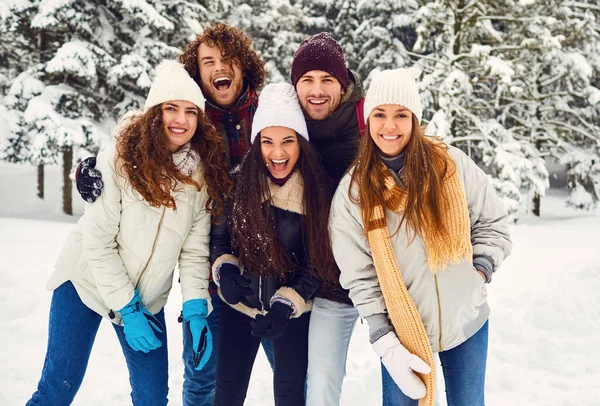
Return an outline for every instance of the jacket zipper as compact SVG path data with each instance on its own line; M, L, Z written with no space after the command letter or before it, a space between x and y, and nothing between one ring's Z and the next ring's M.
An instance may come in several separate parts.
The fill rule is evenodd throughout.
M160 221L158 226L156 235L153 244L151 253L142 271L141 272L137 282L135 286L135 289L137 289L141 280L143 275L147 269L155 251L155 249L157 241L166 211L166 206L163 206L163 209Z
M436 292L438 307L438 314L439 336L439 352L443 351L442 338L442 320L441 305L439 291L437 276L435 273L434 276Z
M262 301L262 278L263 277L259 276L259 285L258 298L261 309L262 312L264 309L264 305Z

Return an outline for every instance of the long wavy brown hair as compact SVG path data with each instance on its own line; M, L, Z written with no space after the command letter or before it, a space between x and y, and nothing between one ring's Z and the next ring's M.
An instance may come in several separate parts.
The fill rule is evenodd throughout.
M449 239L448 227L444 220L447 216L442 215L449 207L442 185L444 180L450 175L448 164L449 155L445 144L427 137L413 113L412 118L413 127L410 139L405 148L404 166L400 174L407 196L404 212L401 219L400 226L404 223L408 227L418 232L423 228L430 230L434 233L433 238ZM385 186L384 180L388 170L378 154L379 150L371 136L368 122L367 121L366 135L362 138L357 156L351 168L354 168L349 189L350 199L361 206L361 212L365 229L365 234L373 228L372 221L375 206L380 205L385 206L384 195ZM355 184L359 192L355 197L351 192Z
M234 195L234 203L231 223L233 245L238 249L239 258L250 272L284 278L286 274L295 270L285 248L278 241L275 229L275 219L273 207L270 200L263 197L270 196L268 171L263 160L261 150L261 138L259 132L238 173ZM332 194L327 185L326 176L313 147L301 136L296 135L300 146L300 155L294 170L299 172L304 186L302 201L305 214L302 218L302 227L303 241L308 253L306 259L313 274L327 285L335 283L340 275L333 257L328 228L329 212Z
M176 209L176 203L172 193L177 184L191 184L199 190L203 187L190 177L182 174L173 163L172 154L167 145L167 140L163 125L161 105L151 108L146 112L130 119L118 136L117 143L117 155L115 159L115 166L119 174L127 178L137 192L153 207L165 206ZM223 211L224 197L230 195L233 185L228 173L227 157L223 140L217 133L205 114L198 108L198 123L196 131L191 140L192 148L199 153L203 166L203 172L209 198L205 207L215 218Z
M251 40L244 32L237 28L222 23L218 23L213 26L208 27L192 41L187 44L183 52L179 57L179 61L184 65L186 70L199 86L201 86L200 74L198 64L198 48L200 44L204 43L211 47L217 47L221 52L223 59L239 66L243 73L246 81L252 90L259 90L263 85L266 74L264 63L257 54L251 47Z

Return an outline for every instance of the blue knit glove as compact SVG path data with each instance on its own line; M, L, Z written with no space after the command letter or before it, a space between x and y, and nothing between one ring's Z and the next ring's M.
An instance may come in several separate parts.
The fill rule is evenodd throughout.
M188 323L190 332L192 336L192 340L194 353L194 366L196 370L201 370L208 361L211 355L213 347L213 339L207 322L208 310L208 302L204 299L193 299L186 301L183 305L183 319Z
M125 338L130 347L136 351L140 351L147 353L162 346L162 343L156 336L153 329L159 332L163 331L162 325L145 307L141 302L138 292L136 289L133 299L124 307L118 311L121 315L123 321Z

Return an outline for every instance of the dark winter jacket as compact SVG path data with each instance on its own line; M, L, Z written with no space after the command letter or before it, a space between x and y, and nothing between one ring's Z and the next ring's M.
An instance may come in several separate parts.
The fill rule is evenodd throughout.
M342 97L341 104L332 115L323 120L317 120L307 119L307 125L310 143L314 146L329 179L329 187L335 192L341 179L352 163L357 153L360 139L360 130L363 126L358 120L358 113L362 116L362 102L365 96L360 82L355 74L351 73L350 77L351 81L346 94ZM333 301L352 305L347 291L338 284L333 288L319 291L316 296Z
M343 95L340 106L328 117L322 120L306 119L310 142L315 148L318 153L326 173L333 181L334 191L341 179L354 160L358 150L359 140L359 126L357 116L357 105L365 96L360 82L356 76L352 74L348 91Z
M300 174L295 172L283 186L278 186L270 181L271 203L274 211L276 234L279 242L286 250L289 258L296 268L295 272L289 272L284 281L277 277L258 276L258 271L254 273L244 270L251 281L252 294L246 297L239 303L231 306L252 317L268 312L272 303L276 301L283 302L293 308L292 317L298 317L311 309L313 297L321 284L319 279L312 275L308 259L308 251L304 241L301 224L303 216L302 195L303 186ZM216 256L213 266L214 281L220 286L220 266L225 263L230 263L242 267L237 257L227 253L230 236L227 221L222 221L216 228L214 236L219 236L211 241L211 255ZM232 205L228 205L229 211Z

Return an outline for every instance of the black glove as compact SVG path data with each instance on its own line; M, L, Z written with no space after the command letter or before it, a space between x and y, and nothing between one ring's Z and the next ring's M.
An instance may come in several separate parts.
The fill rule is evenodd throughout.
M220 269L220 287L222 295L226 302L230 304L238 304L244 297L252 294L253 290L251 287L251 280L240 274L240 269L236 266L225 262Z
M280 302L275 302L271 307L270 311L264 316L262 315L257 315L255 320L251 322L252 329L251 334L255 337L260 337L271 340L282 337L292 311L292 307Z
M76 186L79 193L84 200L89 203L92 203L101 195L103 187L102 174L95 168L96 164L96 157L89 157L80 163L76 170Z

